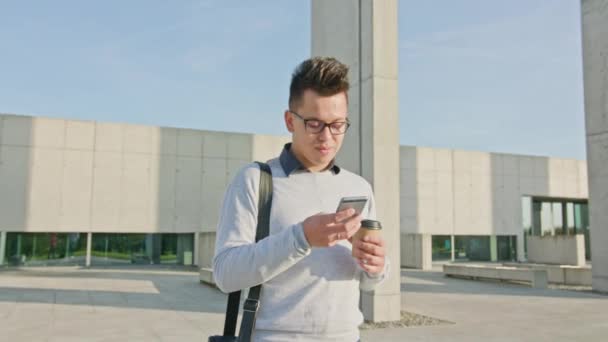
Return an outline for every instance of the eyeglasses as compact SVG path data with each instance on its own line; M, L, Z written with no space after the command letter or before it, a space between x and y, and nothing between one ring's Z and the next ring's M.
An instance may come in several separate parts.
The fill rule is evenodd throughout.
M324 122L320 120L314 119L305 119L299 114L293 111L289 110L289 112L293 114L304 122L305 127L305 131L308 133L316 134L320 133L324 131L325 127L329 127L330 133L333 135L340 135L345 134L350 126L350 123L347 118L345 121L337 121L329 123Z

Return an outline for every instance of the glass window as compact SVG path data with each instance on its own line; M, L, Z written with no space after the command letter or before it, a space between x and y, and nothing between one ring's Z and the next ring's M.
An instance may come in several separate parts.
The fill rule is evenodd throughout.
M575 225L574 204L575 203L569 202L567 203L566 204L566 217L568 234L570 235L577 234L577 230Z
M576 232L584 234L585 244L585 256L587 260L591 260L590 245L590 232L588 210L588 203L574 203L574 221Z
M451 236L447 235L433 235L432 238L432 261L447 260L451 260Z
M541 235L554 235L553 217L553 213L551 203L547 202L542 202L541 205L540 220L541 218Z
M491 261L490 236L455 236L455 259L462 261Z
M143 265L158 264L193 265L193 234L119 234L111 233L109 234L93 234L92 242L91 261L91 265L126 264L139 264Z
M497 257L498 261L517 261L517 245L516 247L517 240L516 236L497 236Z
M68 265L84 265L86 256L86 233L12 233L7 233L5 255L5 259L8 264L15 265L37 266Z
M522 223L525 235L566 235L583 234L585 242L585 253L587 260L590 260L590 242L589 229L588 204L583 200L577 200L542 198L532 198L531 210L527 208L527 197L522 197L523 222ZM526 238L524 240L524 252L527 252ZM531 218L529 221L526 214L531 212ZM530 228L527 224L531 223Z

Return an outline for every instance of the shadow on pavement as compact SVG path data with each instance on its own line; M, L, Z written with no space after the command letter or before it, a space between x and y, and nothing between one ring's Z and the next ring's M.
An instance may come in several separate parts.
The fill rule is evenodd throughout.
M4 268L0 270L0 280L4 281L0 288L0 302L35 303L50 303L70 305L90 305L96 307L132 308L163 310L170 310L207 313L225 313L227 296L217 289L199 282L198 271L190 267L178 269L169 269L162 267L148 267L144 268L140 267L99 267L86 269L77 267L44 269L40 268ZM35 286L36 280L32 281L32 286L28 285L11 286L11 278L22 280L26 278L39 278L41 282L47 282L52 283L52 279L63 278L78 278L84 281L99 280L109 281L116 280L131 280L142 281L151 283L158 293L140 293L134 288L122 289L118 288L114 291L107 291L80 289L54 289L47 284L43 289Z

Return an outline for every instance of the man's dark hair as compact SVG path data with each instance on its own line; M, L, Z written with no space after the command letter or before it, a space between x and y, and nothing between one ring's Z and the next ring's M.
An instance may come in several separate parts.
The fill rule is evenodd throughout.
M289 106L292 110L302 98L304 91L308 89L312 90L322 96L331 96L343 92L347 93L349 89L348 74L348 66L331 57L313 57L302 62L295 70L292 76L290 88L289 102Z

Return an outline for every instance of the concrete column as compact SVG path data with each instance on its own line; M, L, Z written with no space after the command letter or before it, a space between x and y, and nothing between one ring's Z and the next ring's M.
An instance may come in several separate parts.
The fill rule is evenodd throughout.
M374 1L370 0L313 0L311 14L312 18L311 51L313 56L333 56L350 66L349 118L353 124L338 158L338 163L347 169L363 176L372 184L376 198L377 215L384 227L384 236L388 246L388 256L392 265L392 273L388 280L371 293L362 293L363 312L367 321L391 321L400 319L400 262L399 175L398 81L398 49L397 0Z
M592 288L597 291L608 292L608 145L608 17L608 0L582 0L581 14L582 18L583 68L585 99L586 133L589 195L592 273Z
M194 247L193 254L193 264L197 266L200 266L199 259L199 233L197 232L195 233L194 234L194 240L193 249Z
M526 261L525 250L525 236L524 232L520 232L516 237L517 241L516 244L517 256L517 260L520 262L524 262Z
M451 261L454 262L455 260L455 236L453 235L451 235Z
M432 269L432 235L428 234L401 234L400 248L400 265L404 267L415 268L417 269L428 270Z
M86 259L85 264L86 267L90 267L91 265L91 260L92 240L92 233L88 232L90 233L87 233L86 255Z
M203 232L198 234L198 245L197 243L198 251L198 263L200 279L201 282L209 284L215 284L213 277L212 271L213 265L213 257L215 249L216 232Z
M496 262L498 260L497 241L497 237L496 235L492 235L491 237L490 235L490 250L491 260L492 262Z
M0 265L4 265L5 261L6 241L6 232L2 231L1 233L0 231Z

